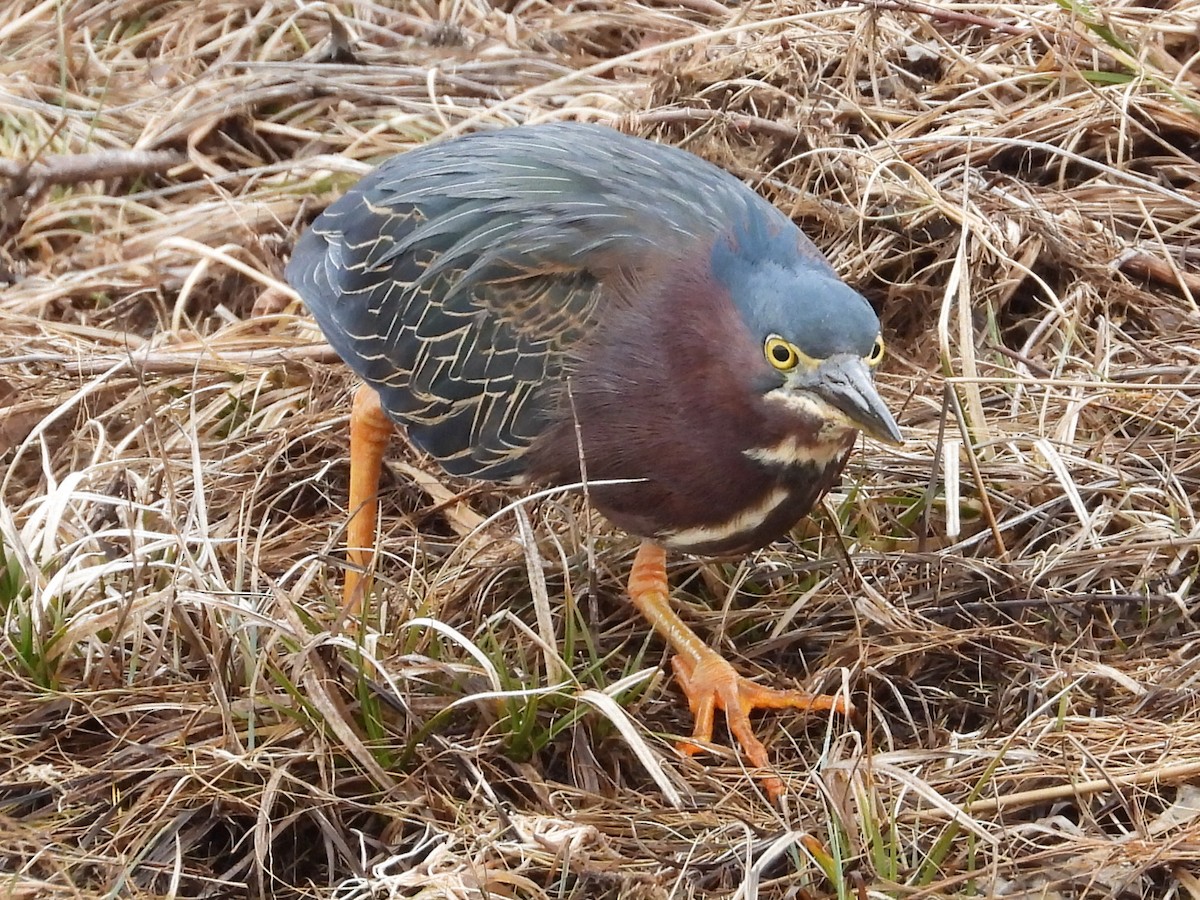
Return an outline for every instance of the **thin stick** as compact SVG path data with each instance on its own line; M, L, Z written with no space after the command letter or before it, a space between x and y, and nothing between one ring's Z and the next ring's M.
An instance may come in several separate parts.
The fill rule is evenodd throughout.
M35 193L51 185L76 183L84 181L112 179L164 171L187 161L186 156L176 151L156 150L109 150L100 152L72 155L47 155L36 161L22 161L0 158L0 176L14 180L13 193L25 193L32 187Z
M1012 808L1098 793L1107 790L1156 783L1182 781L1200 774L1200 761L1189 761L1121 775L1019 792L972 802L955 809L970 816L996 812ZM940 808L932 807L921 811L922 816L948 818L950 813Z
M937 20L980 27L1000 33L1021 37L1035 33L1031 28L1014 25L971 13L945 9L912 0L869 0L865 5L869 8L911 12Z

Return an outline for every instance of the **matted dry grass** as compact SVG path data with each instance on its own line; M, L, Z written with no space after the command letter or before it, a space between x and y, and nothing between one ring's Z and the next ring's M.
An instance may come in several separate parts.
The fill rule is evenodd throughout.
M267 3L15 0L0 8L0 278L0 600L4 605L0 807L0 892L13 896L546 897L1200 897L1200 711L1195 633L1200 416L1200 1L928 5L699 0L556 2ZM853 722L766 716L758 725L790 793L776 810L727 749L698 762L678 757L670 739L690 727L660 644L624 605L620 588L635 544L566 496L510 505L520 494L455 482L398 448L384 504L377 618L358 647L337 622L351 380L301 311L272 291L299 228L374 162L436 135L556 118L596 120L687 147L732 169L796 217L882 310L892 351L881 381L909 437L900 451L864 444L823 513L782 544L733 564L675 561L682 605L701 633L772 682L850 689L863 715Z

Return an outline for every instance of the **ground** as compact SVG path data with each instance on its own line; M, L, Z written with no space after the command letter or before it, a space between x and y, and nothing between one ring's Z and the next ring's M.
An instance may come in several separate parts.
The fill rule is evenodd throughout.
M336 3L14 0L0 15L0 599L4 612L0 773L0 884L10 896L446 898L1200 897L1200 729L1195 627L1200 495L1200 63L1200 2L853 3L689 0ZM636 544L569 496L518 503L523 492L450 480L413 450L396 446L386 483L376 597L360 632L339 621L351 377L279 282L294 239L307 222L376 162L426 140L488 127L558 119L592 120L687 148L726 167L791 215L881 312L889 351L878 381L907 433L900 449L860 441L842 484L788 540L739 561L672 560L683 615L744 671L770 683L850 692L855 718L763 715L757 723L787 794L775 807L725 744L692 761L673 748L691 726L662 645L628 609L621 591Z

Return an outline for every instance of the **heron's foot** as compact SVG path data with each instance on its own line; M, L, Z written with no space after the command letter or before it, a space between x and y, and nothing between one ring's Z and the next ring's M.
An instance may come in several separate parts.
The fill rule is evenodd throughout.
M797 690L779 690L763 686L738 674L730 663L713 650L705 648L704 652L695 656L681 654L674 657L672 663L676 677L687 698L695 720L693 735L695 741L712 742L715 710L724 710L729 729L750 763L756 767L765 768L770 763L766 749L755 735L749 719L750 712L757 709L794 709L804 711L832 711L847 715L854 711L850 703L842 697L809 693ZM782 793L782 783L775 776L764 776L763 784L773 801ZM697 743L684 740L677 746L682 752L693 755L705 749Z

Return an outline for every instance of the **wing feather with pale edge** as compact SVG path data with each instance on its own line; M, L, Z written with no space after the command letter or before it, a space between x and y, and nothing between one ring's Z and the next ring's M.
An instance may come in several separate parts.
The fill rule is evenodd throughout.
M386 161L328 208L298 242L286 272L336 351L379 394L386 413L407 427L410 438L452 473L502 480L521 474L523 452L549 423L572 350L622 296L614 287L659 254L673 254L716 235L731 212L754 201L783 217L727 173L677 149L625 136L605 127L566 123L505 129L422 147Z

